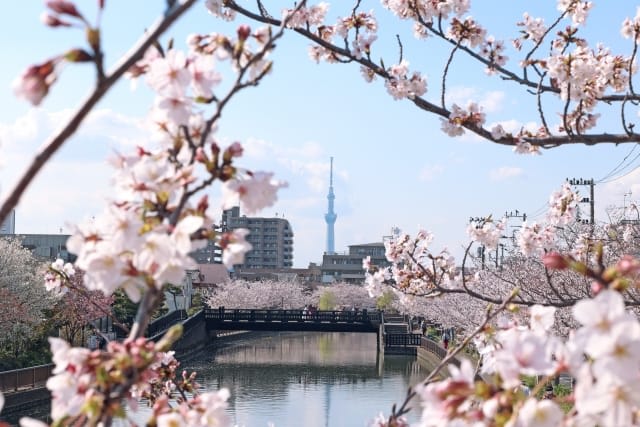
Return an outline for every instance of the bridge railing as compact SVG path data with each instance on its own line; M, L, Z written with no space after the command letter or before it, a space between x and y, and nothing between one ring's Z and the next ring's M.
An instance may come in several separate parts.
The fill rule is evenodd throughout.
M0 372L0 391L4 393L39 387L43 387L46 383L47 379L51 376L54 365L52 364L47 364L26 368Z
M310 312L298 309L290 310L237 309L227 309L221 307L219 308L207 308L204 310L206 319L222 321L247 322L332 322L355 323L365 323L380 322L380 313L376 311L371 313L366 310L358 311L322 311Z
M421 345L421 340L422 336L419 334L400 334L386 333L384 337L384 343L386 347L406 347L411 346L415 347Z

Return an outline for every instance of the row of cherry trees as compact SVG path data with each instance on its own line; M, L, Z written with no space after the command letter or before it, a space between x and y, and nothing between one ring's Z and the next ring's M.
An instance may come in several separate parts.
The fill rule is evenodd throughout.
M56 333L73 343L83 344L82 335L85 331L89 335L94 333L91 322L99 318L111 315L112 297L77 286L77 290L60 295L49 292L43 286L42 277L48 266L34 255L30 250L23 247L19 239L3 238L0 242L0 293L3 306L0 312L0 362L7 369L23 367L24 362L31 365L47 363L41 348L46 342L46 333ZM80 284L83 276L78 275L75 280Z
M294 282L282 281L253 281L235 280L215 290L206 292L205 301L211 307L217 307L257 309L301 309L308 305L319 306L321 297L329 295L333 305L326 309L354 308L372 307L375 302L370 298L365 288L359 285L343 283L336 283L329 286L322 286L312 290Z
M243 151L240 142L221 147L215 135L224 109L238 92L259 84L273 67L267 56L287 30L312 41L311 54L318 61L358 63L365 79L381 78L388 93L442 119L442 130L453 137L470 131L487 140L528 153L563 144L640 142L631 118L639 98L634 89L635 58L640 31L640 14L621 23L621 35L630 40L628 54L618 54L581 36L594 2L578 0L558 0L558 18L550 23L526 14L514 26L518 60L507 60L503 44L470 16L471 0L382 0L382 5L392 16L411 22L417 37L431 36L449 48L435 98L427 98L427 78L421 72L410 70L399 38L399 60L377 60L378 20L359 0L332 24L324 21L329 4L301 2L276 12L260 0L253 12L230 0L206 0L206 6L213 15L229 20L238 14L267 25L254 30L242 22L232 36L215 33L190 36L185 51L159 44L159 37L197 1L167 1L165 14L110 71L106 71L100 21L90 22L71 0L48 0L44 23L54 28L83 28L86 48L71 48L27 69L15 84L16 93L35 105L42 103L65 64L85 62L95 66L96 84L86 101L45 144L0 207L0 221L13 209L35 176L80 125L90 111L120 77L143 78L156 95L149 117L155 142L116 156L113 194L103 214L90 223L78 225L66 247L79 257L75 266L52 263L46 277L46 288L58 292L81 288L73 281L77 270L84 270L83 287L109 295L122 288L138 306L137 317L125 342L110 342L105 350L91 351L51 338L55 375L46 383L52 394L52 416L55 425L111 425L116 418L126 418L123 401L133 410L142 396L153 405L148 425L177 426L231 425L226 410L228 390L197 393L193 375L177 373L178 363L169 350L182 331L173 327L159 343L148 342L142 335L167 283L180 283L185 270L195 266L188 254L213 239L224 249L223 262L229 266L240 262L251 247L245 240L247 229L217 234L205 190L215 183L223 187L223 208L239 201L248 215L276 202L277 191L286 186L270 173L245 170L238 163ZM635 304L640 261L627 254L625 230L577 230L573 236L568 231L575 217L576 196L567 185L552 195L546 221L525 223L518 236L517 249L499 271L468 271L469 256L457 261L446 251L432 251L430 234L424 230L414 238L404 235L388 243L387 256L393 267L379 270L365 259L369 291L375 295L391 289L405 306L416 307L430 297L435 303L469 306L472 315L465 340L401 403L373 421L376 426L405 426L409 399L416 397L420 402L421 426L524 426L591 425L618 427L637 424L640 405L640 323L626 307ZM447 88L454 57L464 54L509 85L527 92L537 113L538 129L505 129L501 123L488 124L481 105L447 105ZM518 388L522 375L543 377L539 387L566 370L577 379L570 412L563 412L557 400L523 395ZM474 368L466 360L444 380L435 381L443 366L473 340L483 358L484 382L476 382ZM468 231L472 243L495 249L506 223L490 218L471 224ZM598 125L599 114L611 107L620 121L614 133ZM227 61L232 70L223 89L217 64ZM548 101L560 113L559 123L551 123ZM24 418L20 424L30 426L44 423ZM106 10L105 0L98 0L99 16ZM554 326L559 318L570 333Z
M11 356L15 358L22 353L26 351L30 341L37 337L39 328L43 325L45 318L44 311L48 309L55 300L43 287L41 275L44 268L42 264L38 262L28 249L23 249L19 241L12 239L0 239L0 298L3 305L0 311L0 345L5 353L4 357Z

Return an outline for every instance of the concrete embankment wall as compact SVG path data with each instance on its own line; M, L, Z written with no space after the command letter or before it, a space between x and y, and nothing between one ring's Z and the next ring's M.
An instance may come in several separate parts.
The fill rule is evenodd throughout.
M215 339L215 331L207 331L204 313L201 312L183 322L183 336L173 345L172 349L176 352L176 356L179 360L191 357L212 343ZM161 335L152 338L159 339Z
M437 355L425 349L426 348L419 347L417 350L417 359L421 366L429 372L432 372L440 363L442 359ZM441 373L440 377L445 377L449 375L448 369L444 368Z

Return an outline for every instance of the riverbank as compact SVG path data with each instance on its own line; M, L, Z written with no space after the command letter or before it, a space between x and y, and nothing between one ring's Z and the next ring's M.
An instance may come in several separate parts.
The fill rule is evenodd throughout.
M12 426L17 426L20 418L26 416L49 422L51 394L43 382L41 387L4 393L5 399L5 404L0 416L0 421L8 422ZM231 346L245 339L258 336L265 332L247 331L221 331L217 336L203 340L201 336L195 344L191 338L179 344L179 348L176 352L177 357L183 366L188 365L189 361L199 358L209 352Z

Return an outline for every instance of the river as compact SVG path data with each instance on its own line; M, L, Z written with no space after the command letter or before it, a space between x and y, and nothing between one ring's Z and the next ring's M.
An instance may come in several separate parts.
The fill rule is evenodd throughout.
M238 337L187 362L183 366L198 372L198 381L204 390L216 390L223 387L230 389L229 412L235 424L246 427L266 427L270 421L277 427L364 427L381 411L388 415L394 402L400 404L406 395L407 388L425 378L427 373L412 356L384 356L376 352L376 334L356 333L284 332L274 333L253 333ZM416 422L420 415L413 411L408 418Z
M214 390L224 387L230 389L229 414L236 425L244 427L266 427L270 421L277 427L365 427L381 411L388 415L394 403L401 404L408 388L426 377L427 373L412 356L385 356L376 351L376 335L365 333L275 332L253 332L222 339L217 345L183 363L184 369L198 372L197 382L202 386L201 391ZM139 411L128 415L139 425L144 425L150 411L142 402ZM420 418L413 410L408 417L412 423ZM118 426L131 425L119 421Z

